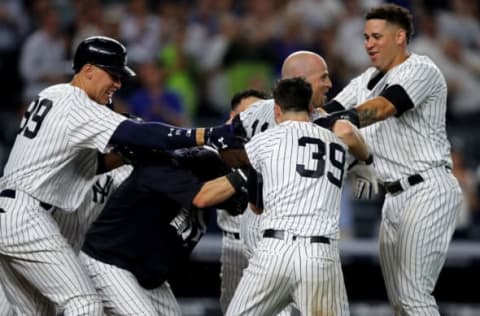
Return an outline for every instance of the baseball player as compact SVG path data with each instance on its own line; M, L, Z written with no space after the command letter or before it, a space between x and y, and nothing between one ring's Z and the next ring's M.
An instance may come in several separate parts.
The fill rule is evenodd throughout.
M30 105L23 118L0 183L0 268L5 276L2 280L9 300L19 314L35 314L39 311L27 311L17 298L28 296L24 291L29 286L35 288L58 306L63 315L101 315L102 306L90 281L77 261L72 249L60 234L58 226L50 214L55 206L67 212L78 208L93 181L96 171L105 169L103 156L99 157L98 152L106 153L111 145L134 145L160 149L210 144L217 147L241 146L241 140L235 136L231 124L212 128L182 129L157 123L141 123L128 119L104 106L121 86L121 78L135 75L127 65L126 48L116 40L106 37L94 36L86 39L80 43L75 53L73 65L75 75L70 83L51 86L40 92L38 96Z
M317 54L309 51L297 51L288 56L283 63L281 72L283 79L299 76L304 77L306 81L310 83L313 91L311 105L314 108L319 108L324 104L327 92L331 88L332 84L329 75L327 66L323 58ZM274 103L273 99L257 101L248 109L240 113L239 117L244 128L247 138L251 138L255 135L277 125L274 116ZM245 248L249 258L252 254L256 244L262 237L259 227L261 217L247 210L241 217L240 231L241 237L245 244Z
M78 254L82 245L88 228L92 222L96 219L110 195L123 181L131 172L133 166L125 165L108 172L96 176L94 184L87 193L85 199L80 206L75 212L64 212L59 209L52 210L52 215L58 224L61 233L72 247L75 253ZM28 309L47 314L53 314L54 306L39 293L33 289L28 292L34 296L35 304ZM3 291L0 286L0 315L9 315L9 312L13 313ZM31 305L32 297L20 298L16 300L22 299L22 305L26 306Z
M412 16L408 10L400 6L390 4L372 8L367 14L364 28L365 48L373 65L349 83L325 108L329 111L344 110L335 114L350 119L358 124L375 157L375 168L386 191L379 234L380 252L380 262L389 300L396 315L439 315L438 307L432 293L445 259L462 201L461 189L451 172L452 165L449 142L447 138L445 117L447 97L447 87L444 77L429 57L409 52L407 45L413 33Z
M284 79L298 76L302 77L311 84L313 93L311 103L312 108L317 111L313 111L312 118L317 117L326 99L326 95L332 85L329 75L328 68L323 58L318 54L308 51L297 51L288 56L285 60L282 66L282 78ZM276 125L274 117L274 103L273 99L257 101L248 109L239 114L241 124L245 131L246 137L249 138ZM251 212L247 211L241 216L240 225L240 232L241 238L244 242L247 256L251 257L257 241L261 239L261 232L258 227L261 217ZM375 192L376 179L370 179L372 185L371 189ZM337 136L343 137L338 130ZM360 194L355 191L357 197Z
M194 149L177 153L173 156L162 153L158 156L141 159L130 176L108 202L100 216L93 224L88 233L82 250L81 257L105 305L105 312L109 315L180 315L180 310L167 281L174 274L180 272L190 253L206 230L207 212L206 208L217 205L236 212L243 211L247 203L246 195L241 189L246 183L246 178L238 171L228 173L230 169L225 166L214 151L203 149ZM227 173L227 176L216 177Z
M223 233L222 243L220 276L221 282L220 305L223 313L225 313L242 275L242 272L248 263L248 259L245 254L244 244L240 237L240 219L242 215L233 216L227 211L218 208L217 213L217 222L219 227ZM256 101L268 99L267 95L261 91L249 89L235 94L231 100L231 107L230 118L243 111Z
M347 167L346 160L348 146L331 131L310 122L310 102L312 91L311 85L300 77L281 80L273 90L275 119L279 125L253 137L245 146L251 166L263 179L263 193L264 213L261 223L263 238L259 243L245 271L227 311L227 315L274 315L293 302L303 315L345 315L349 314L347 298L340 261L337 242L339 238L339 209L342 186ZM351 147L362 160L369 158L368 148L352 124L349 132L356 145Z
M288 56L285 60L282 66L282 78L291 78L297 76L303 77L312 87L312 92L311 107L314 109L320 109L326 101L326 95L332 84L329 75L327 66L323 58L318 54L308 51L297 51ZM239 116L247 138L250 138L257 134L277 125L274 114L274 102L272 98L268 100L261 100L255 103L248 109L240 113ZM262 239L262 232L260 228L260 224L262 217L247 209L240 219L240 236L243 242L247 258L251 258L258 242ZM371 174L364 174L372 184L371 190L376 191L376 181ZM288 315L292 314L292 307L288 307L278 315ZM338 137L343 137L342 130L335 130Z

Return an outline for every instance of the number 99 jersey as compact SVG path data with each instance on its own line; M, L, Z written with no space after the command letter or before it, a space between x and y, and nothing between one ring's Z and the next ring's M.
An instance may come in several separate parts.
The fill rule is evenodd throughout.
M245 146L246 151L252 166L263 177L263 189L264 215L262 221L262 230L271 229L287 230L294 234L305 236L321 235L334 239L339 239L338 223L341 193L346 167L347 146L336 136L330 131L309 122L285 121L275 127L253 137ZM293 215L297 220L291 221Z
M118 125L127 118L91 100L84 91L69 84L59 84L41 91L38 98L30 104L21 122L19 131L4 170L4 175L0 182L0 188L16 189L27 193L40 201L56 206L67 211L73 211L79 207L87 192L92 186L97 167L97 152L107 152L108 142Z

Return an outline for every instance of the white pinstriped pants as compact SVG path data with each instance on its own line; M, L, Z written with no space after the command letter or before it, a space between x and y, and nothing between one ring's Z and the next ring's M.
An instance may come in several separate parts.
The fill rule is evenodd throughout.
M261 229L261 220L262 216L254 213L249 209L247 209L242 216L240 222L240 237L243 242L244 253L247 259L251 259L253 256L258 243L263 239L262 235L263 231ZM299 313L292 303L275 316L285 316L296 315Z
M240 280L242 276L243 270L248 266L248 260L245 254L243 241L232 236L224 233L222 240L221 265L221 273L220 271L221 284L220 305L223 313L225 313Z
M99 295L103 302L106 315L125 316L135 315L150 316L164 315L167 316L181 316L181 310L175 297L169 286L168 282L164 282L160 287L150 290L145 289L141 287L134 275L131 272L95 259L80 251L79 258L86 267Z
M251 258L257 245L262 239L262 233L260 223L262 216L254 213L248 207L242 215L240 221L240 237L243 242L244 246L245 255L247 258Z
M310 243L309 239L303 238L298 238L294 241L287 237L285 241L272 238L263 238L258 245L240 282L226 314L228 316L241 316L246 315L259 316L276 315L292 302L296 304L302 315L349 315L348 302L339 255L337 242L333 240L330 244L318 243Z
M448 248L455 228L456 220L463 199L461 189L453 175L443 167L430 170L421 174L425 181L408 188L404 192L393 195L387 194L384 202L379 236L380 248L380 262L389 300L394 310L395 315L439 315L438 307L432 293L446 258Z
M82 266L78 261L72 249L60 233L58 226L51 214L39 205L39 201L22 192L17 190L15 198L7 197L0 197L0 207L3 211L0 215L0 266L5 276L2 280L8 299L18 315L51 315L53 304L49 303L40 293L56 304L57 312L63 312L64 316L77 315L102 315L102 306L93 286Z

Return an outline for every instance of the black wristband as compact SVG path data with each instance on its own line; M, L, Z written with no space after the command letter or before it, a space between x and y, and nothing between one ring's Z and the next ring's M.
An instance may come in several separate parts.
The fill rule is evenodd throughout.
M228 180L235 190L237 192L245 192L246 190L246 177L241 176L241 171L238 169L226 175L227 180Z
M341 119L350 121L353 124L358 128L360 127L360 122L358 112L356 108L352 108L352 109L341 111L335 112L325 117L321 117L312 122L318 125L331 130L336 121Z
M350 109L345 111L337 112L339 116L339 119L344 119L349 121L357 127L360 128L360 122L358 112L356 108L352 108Z

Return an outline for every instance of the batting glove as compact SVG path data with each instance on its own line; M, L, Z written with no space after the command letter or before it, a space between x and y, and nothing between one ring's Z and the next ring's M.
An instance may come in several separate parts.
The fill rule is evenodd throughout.
M348 169L349 173L353 178L353 186L354 184L353 192L356 199L368 200L372 199L373 195L378 194L378 182L375 170L373 164L373 157L371 154L368 159L364 161L354 160L350 165Z
M205 130L205 144L213 147L217 150L236 149L243 148L244 143L247 142L245 138L236 134L234 126L230 124L226 124L224 125L207 128Z

